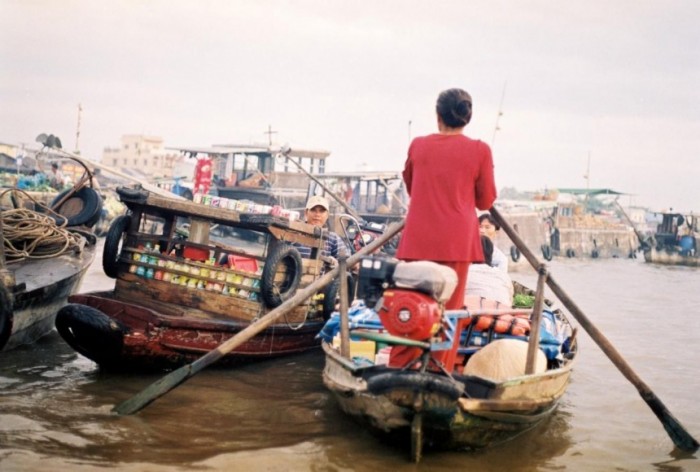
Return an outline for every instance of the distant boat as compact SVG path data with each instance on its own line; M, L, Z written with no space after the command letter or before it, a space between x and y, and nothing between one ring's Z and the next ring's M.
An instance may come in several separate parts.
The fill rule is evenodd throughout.
M209 194L221 197L238 200L248 200L258 204L271 205L279 205L285 208L303 208L307 197L308 177L296 167L301 165L310 172L316 174L325 174L326 160L331 153L323 150L299 149L277 149L268 146L258 145L224 144L205 147L186 147L168 148L181 152L190 158L211 160L211 170L207 178L211 180ZM157 184L192 201L196 188L197 176L196 167L193 175L171 181L160 180Z
M606 197L616 198L624 194L608 188L585 189L573 188L560 188L532 200L499 200L498 205L504 209L509 215L513 214L511 208L516 209L520 206L540 213L541 229L546 236L546 240L541 246L533 241L526 241L536 247L540 246L544 257L548 260L553 256L571 258L634 258L639 245L634 227L617 217L611 203L602 200Z
M655 232L644 248L644 257L646 262L671 265L700 266L700 254L697 241L700 235L697 216L691 213L686 214L675 212L661 212L662 220Z
M99 218L102 208L102 201L97 191L90 187L80 187L67 190L55 196L53 203L56 213L52 219L49 211L24 207L2 206L0 210L0 231L3 235L3 244L0 248L0 350L8 350L20 345L32 343L53 330L55 317L60 308L66 304L69 296L77 292L88 268L94 259L96 238L92 228ZM17 189L7 189L2 194L7 197L14 193L16 197L7 199L14 202L23 201Z

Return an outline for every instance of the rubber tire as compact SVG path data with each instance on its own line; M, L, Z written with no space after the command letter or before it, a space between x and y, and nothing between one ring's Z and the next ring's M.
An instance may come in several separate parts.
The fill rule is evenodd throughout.
M520 253L520 252L516 246L511 246L510 250L511 260L512 258L513 262L517 262L519 259L521 254Z
M550 261L552 260L552 251L550 246L546 244L543 244L541 248L542 249L542 253L545 260Z
M573 249L569 248L566 252L566 256L569 258L571 258L575 257L575 251Z
M120 215L114 219L109 229L105 238L102 261L103 269L106 275L111 278L116 278L118 274L119 264L120 245L124 234L129 228L131 221L131 215Z
M112 319L102 312L94 308L80 304L68 304L61 308L57 314L55 324L57 330L63 339L77 352L101 365L118 365L122 352L124 335L130 330L119 322Z
M9 339L11 334L13 314L13 304L12 297L8 289L0 282L0 351L3 348Z
M336 302L337 302L340 289L340 278L336 278L329 284L324 289L323 309L322 314L324 321L327 321L335 310ZM346 273L348 288L348 305L350 305L354 299L355 285L355 281L350 273Z
M261 297L267 307L272 308L276 308L293 295L298 287L301 279L302 269L302 260L299 251L294 247L284 244L279 244L274 247L268 255L266 259L262 274L261 285ZM274 279L280 264L285 264L287 267L287 274L281 287L276 287Z
M57 212L63 217L54 217L58 224L62 224L63 220L67 220L67 226L77 226L84 225L89 227L95 224L99 219L103 206L102 198L98 192L92 188L88 187L83 187L72 195L58 208L53 211ZM67 203L76 198L82 201L83 205L76 215L66 216L62 215L61 210ZM57 195L52 201L51 206L52 207L73 189L69 189Z
M591 257L595 259L599 257L599 251L597 249L593 249L591 255Z
M448 378L434 374L411 371L396 371L394 372L387 372L374 375L366 379L367 387L368 391L374 394L380 394L398 388L410 388L416 391L434 392L438 392L443 394L452 401L456 401L464 393L464 385Z

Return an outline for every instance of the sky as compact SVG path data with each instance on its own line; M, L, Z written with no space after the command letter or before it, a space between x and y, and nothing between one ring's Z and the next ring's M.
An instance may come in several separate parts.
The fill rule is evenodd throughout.
M105 147L118 147L123 134L161 136L169 147L267 143L270 126L275 144L331 151L326 171L402 170L411 138L436 132L435 102L440 91L457 86L473 95L473 118L464 133L492 146L497 187L534 191L565 187L607 187L625 193L622 204L700 211L700 2L693 0L588 0L584 1L418 0L291 1L257 0L83 1L0 0L0 143L33 145L38 133L59 135L66 150L79 149L83 156L99 160ZM82 107L78 129L78 104Z

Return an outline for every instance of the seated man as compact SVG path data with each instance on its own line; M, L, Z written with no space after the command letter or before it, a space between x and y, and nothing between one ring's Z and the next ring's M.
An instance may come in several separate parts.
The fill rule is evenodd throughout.
M327 199L321 196L313 195L307 202L304 214L306 223L323 228L326 224L329 217L329 204ZM340 236L334 232L328 231L323 250L321 256L329 256L337 259L342 255L346 257L350 255L350 250ZM310 258L312 249L306 246L295 244L295 246L299 251L302 257L306 258Z
M508 307L512 307L512 302L514 291L513 283L509 275L504 271L498 268L491 266L493 251L493 244L488 236L481 235L482 248L484 253L484 263L472 263L469 267L467 281L467 286L465 292L465 297L473 296L477 296L504 304Z

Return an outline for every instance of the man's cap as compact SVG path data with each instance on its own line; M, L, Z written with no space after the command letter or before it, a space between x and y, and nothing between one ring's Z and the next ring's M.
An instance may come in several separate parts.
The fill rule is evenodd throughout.
M316 206L321 206L329 212L329 204L327 199L323 197L318 195L313 195L315 196L310 197L306 205L307 210L311 209Z

